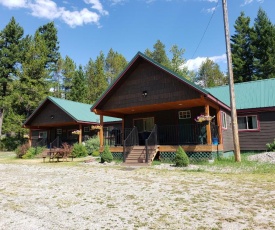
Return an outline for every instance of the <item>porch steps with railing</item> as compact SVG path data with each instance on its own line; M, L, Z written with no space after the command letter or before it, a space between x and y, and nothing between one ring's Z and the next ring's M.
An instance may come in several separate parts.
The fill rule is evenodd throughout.
M142 166L146 166L151 165L152 162L158 151L158 146L155 147L154 151L151 152L150 156L148 156L148 163L146 163L146 147L144 146L133 146L133 148L129 154L128 155L124 163L122 164L125 165Z

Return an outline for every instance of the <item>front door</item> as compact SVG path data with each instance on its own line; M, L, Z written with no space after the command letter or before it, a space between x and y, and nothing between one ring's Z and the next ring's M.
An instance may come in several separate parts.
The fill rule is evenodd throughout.
M193 142L192 137L192 128L193 130L191 119L191 112L190 110L186 110L184 111L180 111L178 112L179 124L179 144L190 144Z
M149 118L144 118L134 119L134 126L137 127L138 131L139 139L139 145L145 145L145 141L149 136L152 130L153 130L154 124L154 117L147 117Z

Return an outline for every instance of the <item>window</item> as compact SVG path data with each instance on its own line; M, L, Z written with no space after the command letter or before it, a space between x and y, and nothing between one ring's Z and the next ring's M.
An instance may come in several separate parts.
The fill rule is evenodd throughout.
M222 127L223 129L227 129L227 118L226 120L227 116L226 118L226 113L224 112L221 113L222 119Z
M39 132L39 137L37 138L47 138L47 132L45 131L43 132Z
M87 132L85 133L89 132L89 127L84 127L84 132Z
M150 118L146 118L138 119L134 120L134 126L136 126L138 130L138 132L152 131L154 126L154 118L152 117L148 117Z
M190 110L185 110L187 111L179 111L179 119L187 119L191 118L191 114Z
M62 129L57 129L57 134L60 134L58 135L62 134Z
M246 116L238 117L238 126L239 130L256 130L258 129L258 125L257 116L255 115L251 115L253 116Z

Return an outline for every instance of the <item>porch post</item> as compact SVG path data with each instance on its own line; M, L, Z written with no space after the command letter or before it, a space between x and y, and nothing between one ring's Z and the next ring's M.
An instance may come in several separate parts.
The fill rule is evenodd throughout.
M29 132L29 137L28 141L30 148L32 145L32 140L31 142L32 138L32 132L30 127Z
M79 124L79 128L80 132L79 137L79 141L78 139L79 144L82 143L82 124Z
M206 126L207 138L207 144L210 145L212 144L211 129L210 122L208 122ZM205 107L205 115L208 116L209 116L209 104L206 104Z
M100 127L101 125L99 132L100 143L100 147L103 147L103 115L100 115Z
M218 132L218 139L219 143L222 143L222 126L221 115L221 111L219 107L219 110L217 112L217 118Z

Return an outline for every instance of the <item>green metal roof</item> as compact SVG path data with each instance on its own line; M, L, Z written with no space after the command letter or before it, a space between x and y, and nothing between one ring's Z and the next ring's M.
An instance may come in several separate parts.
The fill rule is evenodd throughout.
M95 122L99 123L100 119L101 118L90 110L90 109L92 105L90 104L86 104L72 101L64 99L57 98L49 96L50 97L46 97L61 109L77 121L91 122ZM104 122L118 121L122 120L117 118L112 117L104 116Z
M275 107L275 79L265 79L267 80L249 81L251 82L240 83L234 84L236 107L238 109L247 109L256 108ZM226 105L230 106L230 102L229 85L224 86L209 88L205 89L218 99L225 103Z

